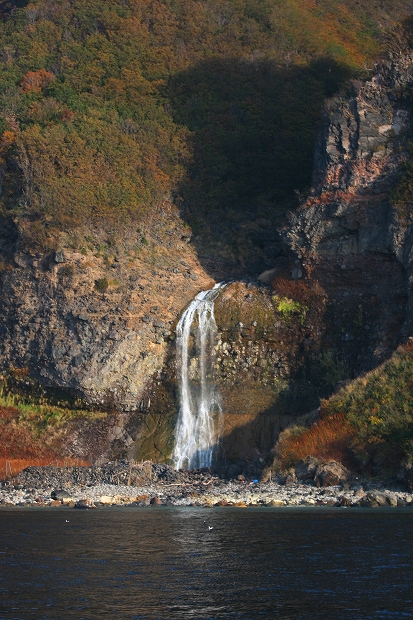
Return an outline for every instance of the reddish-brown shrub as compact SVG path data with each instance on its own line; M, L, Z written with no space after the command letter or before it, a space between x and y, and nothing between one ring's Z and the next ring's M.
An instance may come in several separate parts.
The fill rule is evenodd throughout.
M21 458L25 459L38 458L53 458L56 456L53 451L46 447L33 435L33 431L29 428L19 419L20 415L19 410L13 407L4 407L0 406L0 458L11 459Z
M346 465L350 465L350 456L349 449L355 436L355 430L346 419L344 414L339 414L332 417L321 419L309 428L298 434L290 433L281 438L277 447L281 463L283 467L288 467L308 456L312 456L324 460L336 460Z
M23 92L40 92L44 88L50 84L55 78L54 74L49 72L44 69L41 69L37 71L29 71L23 78L20 83L20 87Z
M305 280L300 279L298 280L293 280L286 278L276 277L272 282L272 287L277 294L292 299L301 303L307 303L313 300L317 297L325 297L325 292L317 281L313 281L310 287Z

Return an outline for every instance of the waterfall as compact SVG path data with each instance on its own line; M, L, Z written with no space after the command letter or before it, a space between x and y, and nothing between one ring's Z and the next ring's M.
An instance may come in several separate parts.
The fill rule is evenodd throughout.
M176 329L177 373L180 386L180 404L173 455L176 469L193 469L211 466L215 447L219 439L221 418L221 409L214 379L214 358L217 329L214 316L214 302L225 283L218 283L210 290L199 293L181 316Z

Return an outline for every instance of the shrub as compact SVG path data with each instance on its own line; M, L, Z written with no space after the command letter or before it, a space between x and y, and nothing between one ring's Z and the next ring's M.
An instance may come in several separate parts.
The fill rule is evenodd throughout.
M282 468L287 468L304 459L308 456L313 456L322 460L336 460L348 466L351 462L351 447L356 434L355 430L346 418L345 413L321 419L309 428L295 428L282 435L277 445L277 451Z
M75 272L75 268L73 264L68 264L61 266L58 271L59 275L66 277L71 277L73 276Z
M272 298L276 306L277 312L279 313L281 320L285 322L286 324L290 324L293 320L294 316L298 317L300 325L303 325L308 311L308 306L305 305L297 301L295 301L286 297L281 297L275 294Z
M413 453L413 344L408 343L397 350L390 359L374 370L348 384L327 400L322 401L321 419L310 428L301 428L289 429L281 435L276 447L279 460L283 467L288 467L307 456L312 456L322 459L335 459L354 469L360 470L368 474L394 474L402 464L410 459Z
M100 292L106 292L109 286L109 282L107 278L105 277L95 280L95 289Z

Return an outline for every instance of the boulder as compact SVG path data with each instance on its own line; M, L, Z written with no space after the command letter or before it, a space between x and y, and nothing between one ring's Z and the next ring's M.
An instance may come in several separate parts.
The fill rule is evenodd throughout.
M389 505L387 500L387 496L383 493L375 492L377 493L368 493L367 495L367 499L374 502L374 501L377 502L378 506L381 507L386 507Z
M103 505L110 505L114 503L114 498L111 496L101 496L99 502Z
M321 487L338 486L349 479L349 473L341 463L333 461L332 461L318 465L316 470L314 480L317 487Z
M85 498L77 501L74 507L78 509L89 509L96 508L95 504L93 502L90 498Z
M61 500L61 503L66 506L70 506L73 505L74 507L74 501L72 497L66 497Z
M360 506L365 507L370 507L372 508L379 507L379 504L375 498L370 494L369 493L366 497L361 500L360 501Z
M396 507L399 505L403 505L400 503L398 503L402 500L399 500L396 496L392 495L387 495L386 500L387 498L387 502L390 507ZM404 504L405 506L406 504L406 503Z
M349 507L353 504L352 503L349 497L345 496L340 496L337 501L336 505L340 507Z
M51 493L51 498L54 500L61 500L71 498L71 495L66 491L62 489L57 489L59 490L53 490Z
M285 501L277 499L270 499L272 500L268 500L266 504L267 507L274 507L285 506Z
M154 506L158 506L162 505L162 503L161 499L157 497L152 497L150 501L150 505Z
M299 481L314 480L317 469L319 462L315 457L308 456L305 460L302 460L297 463L295 467L295 472L296 476Z

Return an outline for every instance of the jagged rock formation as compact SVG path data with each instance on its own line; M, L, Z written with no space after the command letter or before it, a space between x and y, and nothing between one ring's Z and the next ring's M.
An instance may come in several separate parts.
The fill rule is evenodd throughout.
M285 234L292 249L301 261L305 273L320 282L336 308L360 305L360 324L368 310L374 310L374 314L363 327L370 332L372 346L361 348L362 364L360 369L371 367L390 353L401 336L411 333L412 325L411 307L412 249L411 219L398 212L390 199L390 195L403 164L408 157L407 148L411 130L410 108L404 96L413 83L413 56L411 52L375 66L375 75L365 83L353 82L347 96L333 99L327 107L320 137L317 143L315 157L314 187L309 198L291 218ZM341 336L349 339L353 334L346 333Z

